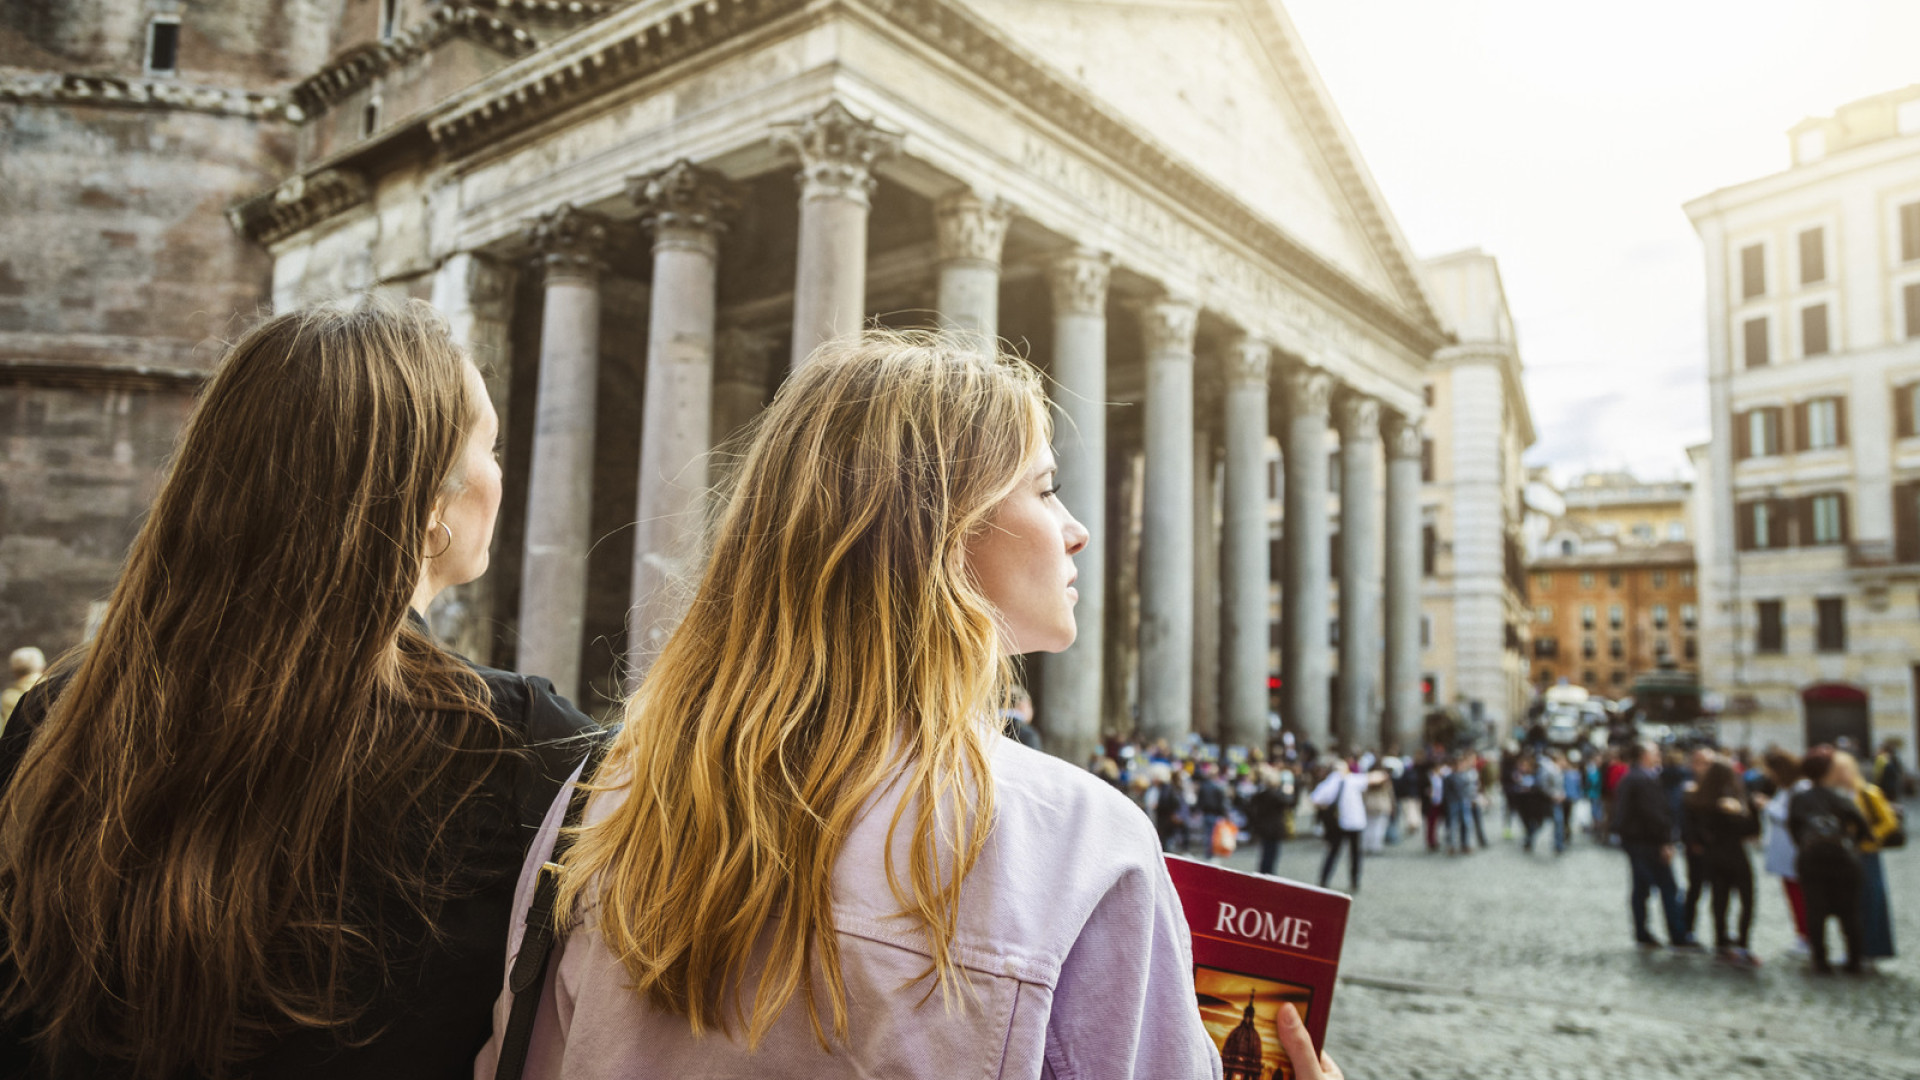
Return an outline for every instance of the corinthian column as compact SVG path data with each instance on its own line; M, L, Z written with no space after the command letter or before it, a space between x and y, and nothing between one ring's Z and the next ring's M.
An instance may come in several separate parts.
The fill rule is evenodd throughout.
M1144 480L1140 599L1140 724L1144 738L1183 739L1190 730L1194 605L1191 571L1194 554L1193 505L1193 350L1198 308L1185 300L1165 298L1147 304L1140 313L1147 372L1144 416L1146 473Z
M796 152L801 161L801 198L793 321L792 362L796 369L819 343L859 330L864 321L867 232L874 164L898 151L900 137L858 118L836 100L804 121L775 128L775 145Z
M1225 672L1220 740L1223 744L1265 748L1266 741L1269 567L1268 563L1266 451L1270 349L1266 342L1244 337L1231 346L1226 357L1227 382L1224 409L1225 488L1222 539L1224 638L1222 653Z
M529 466L527 516L517 666L522 671L549 677L561 694L577 699L583 635L599 346L599 280L609 224L602 216L564 204L530 225L527 238L539 253L546 274L534 430Z
M1329 559L1327 501L1328 488L1326 439L1332 380L1323 371L1301 366L1289 373L1289 414L1285 461L1285 523L1286 572L1283 587L1285 633L1284 694L1286 707L1284 719L1291 729L1323 750L1329 748L1330 720L1329 704L1330 651L1328 645Z
M935 219L939 264L937 308L942 328L976 352L992 352L998 336L998 299L1002 248L1011 214L1010 205L998 199L984 200L969 190L944 197L936 205Z
M1396 414L1389 414L1386 425L1387 464L1385 574L1386 712L1380 739L1383 749L1397 745L1409 752L1422 733L1421 667L1419 638L1421 579L1421 433L1418 424Z
M1342 397L1339 409L1342 478L1341 485L1340 677L1339 728L1343 741L1355 749L1380 750L1377 707L1380 654L1381 539L1378 502L1380 439L1378 402L1355 393Z
M1106 256L1081 248L1056 261L1050 270L1053 323L1053 377L1056 385L1054 438L1062 503L1088 529L1088 544L1076 559L1079 600L1075 613L1078 632L1074 644L1062 652L1041 657L1040 728L1048 751L1074 764L1085 765L1097 746L1100 731L1107 550L1106 405L1107 320L1106 306L1110 267Z
M629 197L640 206L654 234L646 377L628 627L628 676L630 687L643 677L677 620L679 609L674 590L699 527L701 504L708 485L707 458L711 445L716 266L722 218L738 201L726 178L682 160L653 176L629 181Z

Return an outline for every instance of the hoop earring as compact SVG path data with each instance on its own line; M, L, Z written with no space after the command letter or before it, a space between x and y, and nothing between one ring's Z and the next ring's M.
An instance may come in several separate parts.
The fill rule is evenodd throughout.
M438 550L427 555L427 559L434 559L442 556L449 550L453 541L453 535L450 528L443 522L435 522L429 529L430 534L436 529L444 532L446 537L445 541Z

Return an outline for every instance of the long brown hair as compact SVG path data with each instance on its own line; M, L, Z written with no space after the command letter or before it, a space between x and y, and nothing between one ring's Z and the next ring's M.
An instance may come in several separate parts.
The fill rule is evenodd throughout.
M429 306L370 301L353 308L308 310L269 319L232 346L204 390L112 596L97 638L79 659L0 803L0 918L5 931L0 1011L31 1018L48 1052L122 1062L128 1076L165 1077L187 1068L218 1076L291 1029L348 1026L369 1004L397 935L430 931L440 904L459 888L454 822L508 746L477 676L407 622L435 498L460 482L455 467L476 416L462 354Z
M686 1016L696 1034L743 1016L753 1046L797 994L805 1001L817 1038L828 1045L815 978L822 980L835 1039L848 1036L846 992L832 920L832 876L841 847L871 795L900 768L901 797L888 828L911 831L908 866L885 865L887 887L928 943L933 983L951 1002L966 983L951 950L963 880L981 853L994 811L985 740L997 737L991 708L1011 681L994 609L965 569L965 543L1010 493L1048 437L1044 397L1033 369L1013 358L971 355L932 335L874 332L823 347L787 382L760 421L720 514L691 607L631 700L599 781L626 794L607 817L583 829L567 857L560 911L591 893L603 941L654 1006ZM772 934L750 1011L737 998L757 942L770 926Z

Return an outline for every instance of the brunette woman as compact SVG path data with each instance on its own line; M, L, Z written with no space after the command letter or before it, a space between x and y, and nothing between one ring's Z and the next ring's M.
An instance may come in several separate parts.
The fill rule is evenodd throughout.
M1831 746L1822 745L1810 750L1802 760L1802 772L1812 786L1791 796L1787 822L1797 850L1796 871L1805 899L1812 970L1818 974L1831 974L1824 926L1829 915L1839 922L1846 951L1845 969L1850 973L1863 972L1862 875L1858 850L1861 840L1871 836L1869 827L1854 802L1853 793L1832 786L1841 778L1832 775L1836 755Z
M475 667L433 641L421 616L437 592L483 573L500 494L495 418L479 375L426 304L371 304L273 317L234 345L206 385L92 643L23 701L0 745L0 1009L8 1026L0 1057L33 1076L382 1078L466 1076L487 1032L514 881L534 825L582 755L590 723L543 681Z
M634 697L597 779L584 826L566 854L558 907L566 930L544 982L525 1075L533 1078L888 1077L1218 1078L1223 1064L1195 1009L1190 937L1152 825L1125 797L1084 770L1000 737L993 711L1019 653L1063 650L1074 640L1075 560L1088 535L1060 504L1045 402L1035 372L1018 360L963 352L938 336L871 334L824 347L792 375L762 419L719 516L693 604ZM523 875L520 904L527 905L565 803L558 801ZM1297 1022L1280 1030L1297 1048L1302 1080L1324 1075ZM496 1034L475 1075L490 1077L514 996L506 992L496 1009Z
M1738 773L1725 760L1715 759L1706 766L1696 786L1684 796L1683 832L1686 843L1699 848L1698 862L1709 890L1717 954L1721 960L1741 966L1759 966L1749 947L1754 897L1754 877L1745 844L1759 833L1760 822ZM1730 937L1727 930L1730 899L1739 898L1738 933Z

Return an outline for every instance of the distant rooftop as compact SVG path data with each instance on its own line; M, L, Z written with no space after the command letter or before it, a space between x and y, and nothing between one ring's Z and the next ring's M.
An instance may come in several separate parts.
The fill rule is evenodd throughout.
M1530 571L1615 569L1644 567L1692 566L1695 561L1695 550L1690 542L1669 542L1645 546L1623 547L1613 551L1579 553L1571 555L1540 555L1527 566Z
M1842 105L1831 116L1807 118L1788 130L1794 166L1808 165L1840 152L1864 145L1920 133L1920 83L1886 92Z
M1691 485L1685 481L1642 482L1627 472L1595 472L1575 478L1562 493L1567 509L1595 509L1605 506L1614 506L1684 502L1690 494Z

